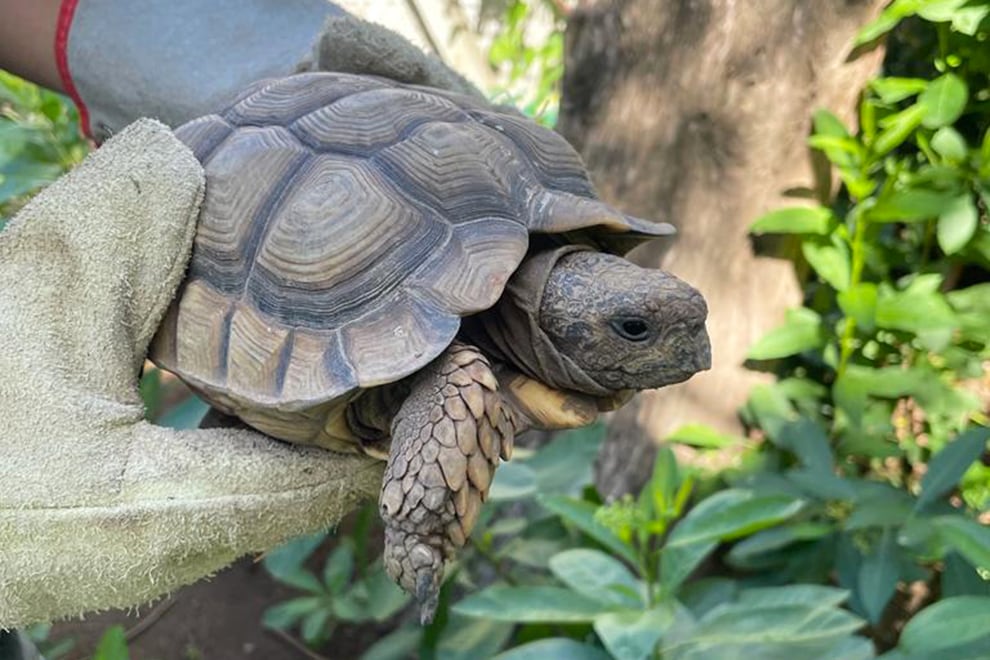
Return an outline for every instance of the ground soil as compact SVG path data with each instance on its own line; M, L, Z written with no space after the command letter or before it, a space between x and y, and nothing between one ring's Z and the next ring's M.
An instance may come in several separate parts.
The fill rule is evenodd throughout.
M131 660L288 660L301 659L354 660L384 633L376 626L342 626L336 629L329 644L315 652L307 651L298 640L265 628L260 623L265 610L271 606L299 595L298 591L275 582L255 558L247 557L208 580L204 580L176 592L169 598L133 611L114 611L88 616L83 620L60 623L53 627L50 639L75 638L75 644L67 660L90 658L102 634L112 625L120 624L127 630ZM351 522L345 520L339 529L348 529Z

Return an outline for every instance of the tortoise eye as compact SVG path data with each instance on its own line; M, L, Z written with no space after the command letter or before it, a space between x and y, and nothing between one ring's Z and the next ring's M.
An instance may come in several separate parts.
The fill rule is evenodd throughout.
M613 319L610 323L611 327L618 335L627 340L635 342L643 342L648 340L652 335L651 328L647 321L641 318L635 317L621 317Z

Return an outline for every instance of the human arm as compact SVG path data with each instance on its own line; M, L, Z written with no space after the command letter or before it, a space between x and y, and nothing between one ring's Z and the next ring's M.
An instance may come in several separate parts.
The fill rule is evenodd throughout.
M0 68L59 92L63 91L55 59L56 28L61 0L0 0Z
M140 117L154 117L173 127L229 104L243 89L259 79L320 70L377 75L477 95L477 90L462 77L391 30L359 19L327 0L172 0L166 4L155 0L37 0L0 0L3 19L0 37L0 66L70 95L79 107L83 130L100 142Z

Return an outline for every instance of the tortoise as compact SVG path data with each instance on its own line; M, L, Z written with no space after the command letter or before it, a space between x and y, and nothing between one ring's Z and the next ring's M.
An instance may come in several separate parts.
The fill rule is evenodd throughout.
M517 113L474 98L374 77L310 72L255 84L225 111L195 119L175 131L205 167L206 185L189 271L153 342L150 358L185 381L212 406L275 438L342 451L362 451L387 461L378 509L386 525L384 562L389 575L419 599L423 621L432 618L444 565L471 532L499 461L510 459L515 435L528 427L561 428L585 424L628 399L631 392L676 383L711 365L705 302L696 290L670 274L636 266L621 255L644 240L671 235L673 227L628 216L599 201L579 156L563 138Z

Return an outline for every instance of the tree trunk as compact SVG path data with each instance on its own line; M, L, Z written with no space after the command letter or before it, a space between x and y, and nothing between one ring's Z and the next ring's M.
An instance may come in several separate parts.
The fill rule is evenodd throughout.
M729 434L741 431L736 413L753 385L766 379L764 375L743 368L747 347L782 320L784 309L800 303L800 287L789 261L757 253L746 230L758 216L776 207L800 202L786 197L827 198L829 186L806 146L813 111L825 106L851 123L858 93L880 64L880 49L851 57L851 42L858 29L876 15L886 0L608 0L579 8L569 19L563 97L559 129L582 153L603 198L634 215L672 222L680 231L675 241L644 246L634 256L641 264L666 268L700 289L710 305L709 329L713 345L713 369L684 384L643 395L639 404L617 413L600 466L600 484L605 495L617 495L640 484L651 460L627 460L644 436L656 442L684 423L704 423ZM784 242L773 247L778 258L789 247Z

